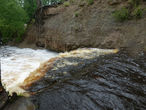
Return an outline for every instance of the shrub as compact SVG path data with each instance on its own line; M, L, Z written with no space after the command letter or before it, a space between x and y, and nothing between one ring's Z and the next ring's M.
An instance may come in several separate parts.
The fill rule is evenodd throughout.
M21 41L22 41L22 37L20 36L18 36L15 38L15 42L18 43Z
M118 10L113 13L113 17L114 16L116 20L120 21L124 21L128 19L129 19L129 12L127 8L123 8L119 10Z
M126 20L130 18L130 19L137 18L135 19L140 18L141 18L143 14L143 13L145 10L146 9L142 9L140 6L140 4L141 0L129 0L128 2L130 5L126 8L124 7L119 10L115 11L113 14L113 15L118 21L122 21Z
M136 7L133 12L132 15L136 18L141 18L143 13L143 12L140 6L138 7Z
M76 1L74 0L70 0L70 4L71 2L72 4Z
M136 7L140 4L140 0L129 0L129 4L130 3L132 7Z
M94 0L87 0L88 4L88 5L92 5L94 2Z
M74 16L77 17L79 16L79 12L75 12Z
M0 31L2 35L2 41L5 42L9 42L7 41L12 40L16 38L17 36L20 40L21 35L24 33L25 29L24 25L28 19L28 17L26 13L23 9L23 8L18 5L15 0L10 0L12 1L6 0L0 0Z
M23 0L24 2L23 6L24 4L23 8L28 15L29 16L29 20L31 20L34 16L35 12L37 8L37 5L35 0ZM45 0L43 0L43 1L44 1Z
M67 1L63 3L65 7L67 7L71 4L69 3L71 2Z

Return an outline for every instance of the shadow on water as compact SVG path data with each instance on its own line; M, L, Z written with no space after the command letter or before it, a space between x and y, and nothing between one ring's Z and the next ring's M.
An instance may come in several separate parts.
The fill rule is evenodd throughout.
M132 59L134 58L129 57L124 53L119 53L119 54L104 56L97 58L96 61L82 69L83 70L75 71L79 73L77 74L83 74L84 72L84 75L79 77L74 77L64 80L57 82L52 86L45 89L36 95L32 97L31 96L31 101L34 103L36 110L146 110L146 62L145 55L141 55L141 56L137 58ZM19 106L23 106L25 105L27 106L32 103L28 101L28 99L23 100L20 97L19 102L17 99L15 104L14 102L11 106L20 105L10 110L18 110ZM23 109L26 110L34 110L31 108L29 109ZM21 102L21 100L23 104L16 104Z

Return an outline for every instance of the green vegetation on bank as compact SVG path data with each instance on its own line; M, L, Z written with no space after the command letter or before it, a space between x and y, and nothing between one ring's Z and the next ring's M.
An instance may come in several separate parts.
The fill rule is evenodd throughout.
M121 21L127 20L129 17L129 10L126 8L124 7L119 10L115 11L113 15L116 19L116 20Z
M17 41L19 40L21 36L24 32L25 28L24 24L27 22L28 18L27 14L21 6L19 5L18 4L15 0L0 0L0 32L2 36L2 41L4 42L8 42L8 41L13 39L15 37Z
M137 19L141 18L143 13L143 10L140 6L140 2L142 1L138 0L128 0L128 6L127 7L123 6L121 9L117 10L113 13L114 18L118 21L123 21L135 18Z
M35 1L33 0L24 0L23 9L25 10L29 17L29 19L32 19L34 16L35 10L36 12L37 5Z
M92 5L94 2L94 0L87 0L88 5Z
M18 41L22 40L22 36L24 33L27 27L27 24L31 21L33 20L34 22L34 17L37 7L37 3L38 1L42 2L42 6L45 5L49 5L56 4L62 1L60 0L0 0L0 40L1 40L5 43L7 43L9 41L13 41L20 42Z
M66 1L63 3L65 7L68 7L70 4L70 2L68 1Z

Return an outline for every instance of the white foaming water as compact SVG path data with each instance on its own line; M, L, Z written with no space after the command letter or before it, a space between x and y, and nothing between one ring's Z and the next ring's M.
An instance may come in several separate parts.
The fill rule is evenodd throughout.
M59 54L57 53L45 50L35 50L27 48L22 49L15 47L5 46L0 48L1 66L1 81L3 86L5 87L6 91L13 91L13 88L22 83L28 77L30 73L34 71L43 63L49 60L50 58L55 57Z
M12 93L16 93L18 95L28 96L30 95L27 90L27 86L28 87L32 86L30 85L37 81L41 78L44 77L46 72L50 70L49 69L53 67L52 65L58 59L72 57L87 59L89 59L97 57L97 56L115 53L119 52L118 51L118 49L108 49L88 48L83 48L75 50L68 52L62 53L58 55L58 53L53 52L45 50L35 50L27 48L22 49L15 47L14 47L5 46L0 48L1 66L1 80L2 84L7 92L9 92L9 95L12 95ZM64 60L62 65L57 64L58 67L64 67L64 66L69 65L76 65L80 63L81 62L77 62ZM57 67L54 67L56 69Z

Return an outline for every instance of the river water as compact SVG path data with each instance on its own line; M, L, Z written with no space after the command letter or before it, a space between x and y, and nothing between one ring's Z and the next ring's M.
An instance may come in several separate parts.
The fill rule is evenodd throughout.
M43 63L51 58L56 56L58 55L57 53L45 50L35 50L27 48L19 49L21 48L14 47L4 46L6 47L1 47L0 51L1 53L0 58L1 56L1 79L2 83L6 90L10 92L13 91L14 87L15 87L24 81L26 77L28 77L30 73L34 71Z
M76 71L70 71L81 75L75 77L69 76L69 78L65 77L61 77L62 79L51 84L46 87L41 91L29 98L18 97L10 103L10 101L3 110L21 110L36 110L146 110L146 58L144 53L140 54L139 56L134 58L130 56L124 51L116 54L108 55L95 58L93 62ZM57 53L49 53L44 50L38 50L33 53L31 49L32 56L36 55L36 58L34 57L35 61L37 57L42 55L37 52L43 53L44 52L46 56L42 57L45 61L48 56L52 57L57 56ZM11 51L6 56L1 54L5 60L2 61L7 61L7 58L10 58L11 54L16 53L16 48L13 48L15 52ZM9 62L0 64L2 68L6 68ZM24 59L18 62L23 65ZM2 49L4 50L8 50L8 46ZM25 55L23 51L21 55ZM16 58L20 58L17 55ZM11 58L12 61L15 58ZM7 77L3 77L4 80ZM17 64L13 66L16 67ZM9 51L5 51L6 53Z

